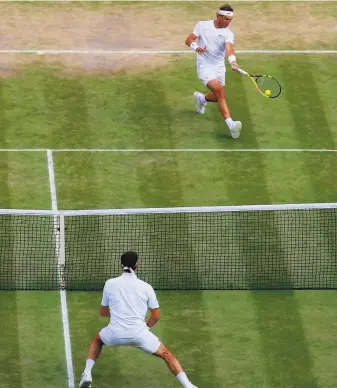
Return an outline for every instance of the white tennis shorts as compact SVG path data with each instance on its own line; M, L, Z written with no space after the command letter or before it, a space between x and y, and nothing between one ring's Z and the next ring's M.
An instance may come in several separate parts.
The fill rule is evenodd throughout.
M198 65L197 67L197 71L198 77L205 86L212 80L217 80L223 85L225 85L225 69L222 67L218 68L214 67L209 67L202 65Z
M109 326L103 328L99 333L100 337L105 345L110 347L129 346L141 349L142 350L147 353L154 354L158 349L161 344L160 340L151 332L147 331L139 336L134 338L117 338L114 334Z

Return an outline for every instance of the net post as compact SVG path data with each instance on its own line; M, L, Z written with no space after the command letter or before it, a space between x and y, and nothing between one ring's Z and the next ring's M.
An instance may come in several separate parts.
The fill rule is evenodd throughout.
M65 223L64 221L65 219L64 211L60 211L59 214L59 253L58 257L59 275L59 285L61 290L64 290L66 286L65 277Z

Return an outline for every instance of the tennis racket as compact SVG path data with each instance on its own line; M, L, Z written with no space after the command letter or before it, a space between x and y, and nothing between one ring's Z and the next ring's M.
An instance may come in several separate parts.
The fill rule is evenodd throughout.
M265 97L268 98L274 98L278 97L281 93L282 89L280 84L278 80L275 78L271 76L267 75L254 75L250 74L243 70L239 68L238 71L242 74L248 76L252 81L256 88L259 92L261 94Z

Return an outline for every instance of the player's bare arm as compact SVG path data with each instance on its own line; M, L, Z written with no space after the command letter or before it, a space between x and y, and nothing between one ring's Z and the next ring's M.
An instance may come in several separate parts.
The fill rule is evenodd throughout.
M232 43L227 42L225 43L226 53L227 57L232 69L235 71L238 71L239 67L236 61L234 46Z
M201 54L208 51L206 47L204 48L199 47L197 43L196 42L198 38L199 37L192 33L186 38L185 43L186 45L198 53Z
M102 306L101 304L100 309L100 315L104 317L110 317L110 311L108 306Z
M148 328L149 327L153 327L160 319L160 310L158 309L153 309L152 308L150 317L147 323Z

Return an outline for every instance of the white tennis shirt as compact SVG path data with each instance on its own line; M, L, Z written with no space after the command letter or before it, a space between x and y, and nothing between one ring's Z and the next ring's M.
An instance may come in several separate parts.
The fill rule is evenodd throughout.
M160 307L154 290L151 285L137 278L136 274L124 272L121 276L107 280L104 287L101 305L109 307L110 313L110 320L109 327L117 338L127 338L140 336L143 332L147 332L149 329L146 324L145 320L148 309L155 309Z
M208 21L199 21L195 26L193 33L194 35L198 36L198 45L202 48L206 47L208 51L202 54L197 54L197 66L220 67L224 67L224 60L226 52L225 46L225 42L234 43L234 35L232 31L228 28L216 28L214 25L214 20L210 20Z

